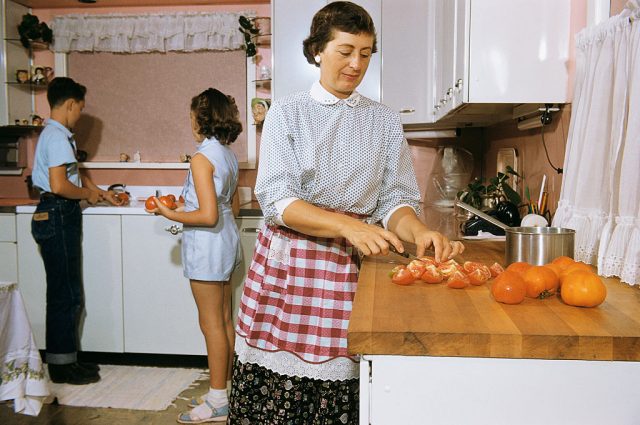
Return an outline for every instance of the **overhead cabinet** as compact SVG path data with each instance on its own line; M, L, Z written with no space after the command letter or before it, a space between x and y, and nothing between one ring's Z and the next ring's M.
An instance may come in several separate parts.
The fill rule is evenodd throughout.
M528 103L565 103L569 101L569 55L571 4L568 0L381 0L359 1L372 16L376 25L379 48L358 91L374 100L378 100L399 112L404 124L415 125L445 122L463 122L482 123L493 111L510 110L513 104ZM294 0L273 0L274 98L300 90L307 90L319 76L317 69L307 63L302 53L302 41L308 32L312 16L326 1L299 2Z

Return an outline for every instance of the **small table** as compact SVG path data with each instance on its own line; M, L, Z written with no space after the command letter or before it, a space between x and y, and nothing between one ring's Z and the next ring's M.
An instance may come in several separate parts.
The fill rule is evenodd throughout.
M44 398L49 395L49 391L40 355L33 336L21 293L19 291L17 283L7 282L0 282L0 401L9 400L14 400L14 412L35 416L39 414Z

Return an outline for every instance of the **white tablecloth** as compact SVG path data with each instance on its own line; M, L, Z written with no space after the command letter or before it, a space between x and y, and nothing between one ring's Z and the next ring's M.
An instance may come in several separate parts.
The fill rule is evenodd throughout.
M0 401L7 400L14 400L14 412L37 416L41 409L43 400L49 393L42 362L32 332L21 294L16 283L0 282Z

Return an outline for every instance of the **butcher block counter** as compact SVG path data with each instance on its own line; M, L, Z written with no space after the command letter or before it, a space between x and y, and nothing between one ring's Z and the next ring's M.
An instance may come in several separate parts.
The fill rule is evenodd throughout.
M398 257L392 254L386 257L367 257L362 266L348 334L348 345L350 353L450 356L600 360L629 360L640 361L640 290L622 283L616 278L603 279L607 288L607 297L604 303L595 308L582 308L565 305L558 296L542 300L526 298L520 305L506 305L494 301L490 293L490 282L481 286L471 286L464 289L452 289L442 284L435 285L419 282L409 286L394 285L388 275ZM490 265L496 261L504 263L504 242L477 242L466 242L465 259Z
M428 284L420 282L407 286L394 285L387 273L403 259L391 254L385 257L366 257L362 266L348 332L349 353L362 355L360 365L361 398L360 424L468 424L600 424L605 423L640 424L640 321L640 289L620 283L616 278L603 279L608 291L606 301L596 308L582 308L565 305L558 296L542 300L526 298L520 305L507 305L496 302L490 294L490 283L454 290L443 284ZM464 259L483 263L504 262L504 241L465 241ZM528 409L523 417L524 400L532 400L544 396L543 409Z

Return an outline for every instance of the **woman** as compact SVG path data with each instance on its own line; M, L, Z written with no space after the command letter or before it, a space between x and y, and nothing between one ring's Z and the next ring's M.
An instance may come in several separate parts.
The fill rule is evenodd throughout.
M266 226L261 230L245 285L238 321L229 419L232 424L258 423L271 424L356 424L358 420L358 362L347 353L346 333L358 276L359 255L387 255L390 244L403 253L402 240L416 244L418 256L432 245L439 261L463 252L464 246L426 228L416 217L420 196L399 115L383 105L361 96L355 89L364 77L372 54L376 52L375 28L370 17L364 9L350 2L333 2L316 13L303 48L308 61L320 67L320 80L307 92L300 92L274 101L265 120L261 144L260 163L255 192L265 215Z

